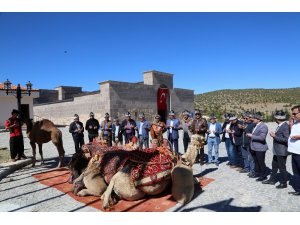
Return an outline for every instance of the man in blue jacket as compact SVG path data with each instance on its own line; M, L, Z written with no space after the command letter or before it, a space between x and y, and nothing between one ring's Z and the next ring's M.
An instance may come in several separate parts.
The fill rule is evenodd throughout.
M170 140L171 145L170 147L175 150L175 153L178 154L179 154L178 146L179 132L178 132L180 129L180 121L175 117L175 113L172 109L169 114L169 119L167 120L167 124L166 124L168 132L167 133L169 142Z
M215 163L217 167L219 165L218 154L219 147L220 141L220 134L222 134L223 133L222 128L220 123L217 123L216 118L217 120L216 116L212 115L211 117L210 115L210 123L208 123L208 129L207 131L208 135L207 139L208 151L208 160L207 164ZM214 146L214 160L212 160L212 149Z
M139 120L141 120L137 122L137 125L135 129L137 130L139 142L139 148L142 149L144 144L145 149L146 148L149 148L149 132L151 127L150 122L148 122L145 118L145 117L144 113L140 113L142 114L139 114Z

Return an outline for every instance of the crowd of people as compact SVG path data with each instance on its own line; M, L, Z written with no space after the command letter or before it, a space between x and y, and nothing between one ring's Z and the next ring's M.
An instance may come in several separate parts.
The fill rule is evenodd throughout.
M209 122L203 117L200 110L195 110L194 116L187 110L182 113L182 120L176 118L175 113L172 109L169 114L169 119L164 123L161 119L161 115L156 115L153 122L149 122L145 117L144 113L139 114L139 121L132 120L130 112L125 113L125 118L122 122L116 117L111 121L109 113L105 114L104 119L101 123L96 119L93 112L90 113L90 118L84 126L76 113L74 116L74 120L69 127L69 131L72 135L74 142L76 152L80 151L81 148L84 143L84 130L88 131L88 136L89 142L100 136L109 146L129 143L133 137L137 137L140 148L149 148L150 137L157 140L158 146L163 146L164 142L163 135L167 131L167 137L170 144L170 149L173 149L175 154L181 155L179 151L179 138L183 139L184 152L186 152L189 143L193 134L199 134L204 138L207 146L207 160L205 160L204 147L199 150L196 161L202 165L214 163L218 167L220 163L219 158L219 146L221 142L224 142L228 158L228 166L233 169L237 169L241 173L247 174L250 178L254 178L263 184L275 185L278 181L277 189L287 188L288 174L286 167L287 159L291 154L292 162L293 178L295 191L288 194L300 196L300 105L291 108L291 118L287 122L287 116L283 110L276 111L274 118L278 125L276 131L269 132L267 125L264 122L262 113L258 112L253 115L249 112L243 113L243 118L239 119L233 114L227 112L224 116L224 124L217 122L216 116L212 115L209 118ZM27 158L24 154L24 146L22 132L22 121L18 118L19 112L13 109L12 115L5 123L6 128L10 131L10 149L12 161ZM266 139L269 134L273 140L272 151L273 149L272 171L269 177L267 167L265 161L266 153L269 148ZM178 131L183 129L183 135L181 138Z

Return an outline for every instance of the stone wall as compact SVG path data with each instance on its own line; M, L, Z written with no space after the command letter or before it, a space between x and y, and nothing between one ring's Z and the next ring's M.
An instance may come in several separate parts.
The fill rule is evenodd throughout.
M144 79L144 84L149 85L151 85L154 86L157 90L162 84L167 86L169 89L173 89L173 74L165 73L157 71L147 71L143 73Z
M33 104L40 104L50 102L58 101L58 91L56 90L40 89L39 90L40 95L39 98L37 98L33 100Z

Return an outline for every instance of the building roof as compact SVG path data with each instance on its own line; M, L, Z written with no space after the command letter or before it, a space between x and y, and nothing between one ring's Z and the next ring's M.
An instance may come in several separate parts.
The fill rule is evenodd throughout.
M13 85L12 83L10 91L11 90L16 90L17 89L17 85ZM0 90L5 90L4 83L0 83ZM27 89L27 87L21 86L21 90L22 90L26 91ZM39 91L39 89L33 89L30 91Z

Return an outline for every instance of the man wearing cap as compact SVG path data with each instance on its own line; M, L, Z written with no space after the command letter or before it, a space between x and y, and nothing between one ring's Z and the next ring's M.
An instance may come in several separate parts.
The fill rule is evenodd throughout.
M293 179L294 183L293 187L295 191L293 192L289 192L289 194L296 196L300 196L300 105L299 105L292 107L292 117L290 120L291 133L289 137L288 144L288 150L292 155L292 161Z
M260 176L259 177L256 181L263 181L267 179L267 171L266 167L265 160L266 151L268 150L268 146L266 141L266 137L268 133L268 129L267 125L263 122L263 117L261 112L258 112L254 115L253 120L254 124L256 124L255 128L253 129L252 133L247 133L246 136L252 139L251 140L250 145L251 149L251 153L253 157L255 164L256 176Z
M92 142L95 137L96 139L99 135L98 131L100 127L99 122L98 120L94 118L94 113L92 112L90 112L90 119L88 119L86 123L85 130L89 131L88 132L89 143L90 142Z
M123 141L123 137L122 132L120 128L121 126L119 122L119 118L117 117L115 117L113 121L112 130L112 141L115 145L119 145L120 143L122 146Z
M107 144L109 147L112 146L112 123L109 119L109 113L106 112L104 118L104 122L103 120L100 126L101 133L101 137L105 140L106 140Z
M228 158L228 162L227 164L228 166L232 166L235 165L236 157L236 156L234 153L234 147L232 139L231 131L230 129L231 125L230 118L234 116L230 113L225 113L224 116L224 122L222 128L223 131L222 142L225 142L225 146L227 153Z
M244 162L244 166L243 170L240 171L240 173L248 173L249 178L250 177L254 177L255 175L255 165L254 160L251 154L250 143L251 139L245 135L248 133L252 133L253 130L256 125L253 123L252 118L252 114L248 111L243 114L243 120L242 124L239 125L240 127L243 131L242 140L242 144L241 149Z
M84 128L83 123L79 121L79 117L76 113L74 116L74 121L70 124L69 129L69 131L72 135L75 147L75 152L80 152L81 150L81 148L84 144Z
M190 128L192 123L192 119L190 117L190 112L186 110L183 113L183 120L181 122L181 127L183 130L183 138L184 152L186 152L188 147L189 142L190 143L192 132L191 134Z
M231 132L233 144L233 155L235 155L235 160L236 158L234 165L230 167L232 168L237 168L237 170L242 171L244 167L244 164L242 154L242 139L243 131L241 128L242 123L237 117L233 115L230 119L231 124L230 128Z
M286 166L286 162L288 154L287 147L288 149L288 141L290 134L290 130L289 125L286 121L286 114L281 110L275 112L275 119L278 126L275 132L270 132L270 135L273 139L273 153L272 168L272 172L270 177L268 180L261 182L264 184L269 184L274 185L278 182L276 176L279 169L281 177L280 184L275 188L280 189L287 188L288 175L287 173Z
M8 131L9 129L10 135L10 151L11 161L14 162L17 160L24 159L28 158L24 155L24 142L22 132L22 125L23 125L22 121L18 118L19 114L19 110L13 109L11 113L11 117L5 122L5 126Z
M218 153L220 141L220 135L223 133L222 128L220 123L217 123L217 119L215 115L211 115L210 118L210 123L208 123L208 128L207 132L208 136L207 135L208 154L208 164L215 163L217 167L220 163L218 159L219 154ZM212 148L214 148L214 161L212 158Z
M121 130L123 134L125 137L125 144L129 143L131 139L131 138L135 136L135 130L136 124L135 120L131 119L131 115L130 112L127 112L125 115L125 120L122 121L121 126Z
M178 143L179 135L180 125L180 121L175 117L175 113L174 110L171 110L169 114L169 119L168 119L166 124L168 132L168 139L171 144L170 148L171 147L174 150L176 154L179 154Z
M141 120L137 122L136 130L138 134L139 144L139 148L142 149L144 145L145 148L149 148L149 132L151 128L151 126L149 122L145 119L145 117L144 113L140 113L139 116L139 120Z
M195 117L192 122L191 129L192 133L194 134L198 134L204 138L205 138L206 133L208 129L208 125L206 119L204 118L202 118L202 114L201 114L200 110L195 110ZM198 154L197 159L198 160L199 160L202 165L206 162L205 161L204 156L205 158L204 151L204 145L200 150L200 154Z
M152 139L157 139L158 141L159 146L163 146L163 133L167 130L166 125L164 122L160 121L161 117L160 115L156 115L154 119L154 122L152 123L150 131Z

